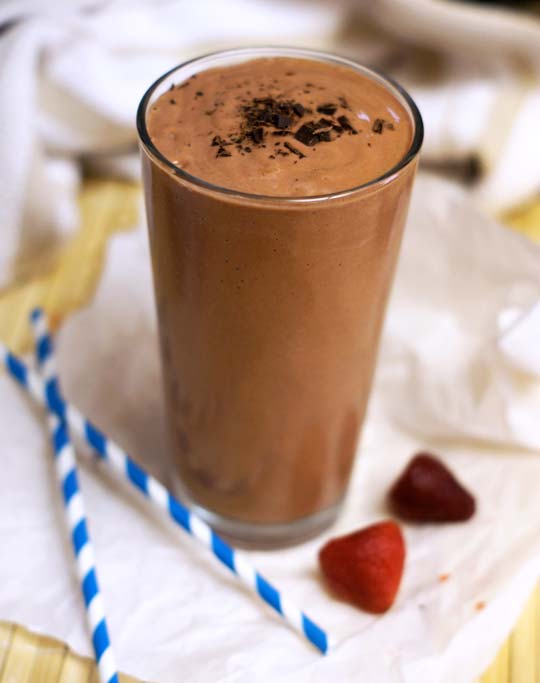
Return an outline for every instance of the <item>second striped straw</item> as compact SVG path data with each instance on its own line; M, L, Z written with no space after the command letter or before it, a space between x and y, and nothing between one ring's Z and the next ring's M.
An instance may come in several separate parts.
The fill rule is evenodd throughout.
M75 556L77 571L81 584L86 610L87 620L92 636L92 640L99 676L101 683L118 683L119 679L107 629L104 606L98 583L93 547L87 525L83 499L78 480L75 452L70 438L68 425L63 417L58 415L49 406L48 424L55 453L55 466L57 477L61 488ZM55 378L56 374L52 341L47 331L47 324L42 310L36 309L30 317L36 343L36 357L38 366L42 371L46 381Z

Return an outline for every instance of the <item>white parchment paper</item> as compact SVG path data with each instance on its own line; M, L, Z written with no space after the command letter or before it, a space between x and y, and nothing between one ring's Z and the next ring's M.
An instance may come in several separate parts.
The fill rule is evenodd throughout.
M535 347L535 304L540 298L540 248L477 213L461 190L438 179L419 177L385 333L372 402L344 515L334 529L323 537L287 551L251 553L258 568L332 633L338 644L329 656L322 658L234 580L204 549L155 513L80 449L83 487L114 648L122 670L155 682L366 681L373 683L470 683L489 663L515 621L540 574L540 412L540 378L526 355ZM160 379L146 234L144 228L113 238L102 282L92 305L66 322L58 341L61 369L66 395L155 474L164 479L164 444ZM0 382L0 617L64 639L79 652L92 654L41 412L3 375ZM405 575L395 606L383 617L372 617L332 598L322 589L315 556L324 539L385 517L384 493L412 453L419 448L435 449L478 496L478 515L467 525L404 527L408 549ZM511 319L511 335L500 322Z

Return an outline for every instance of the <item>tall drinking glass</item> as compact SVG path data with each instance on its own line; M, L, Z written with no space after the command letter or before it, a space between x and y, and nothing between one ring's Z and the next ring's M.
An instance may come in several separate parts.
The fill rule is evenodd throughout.
M305 50L260 48L221 52L184 63L157 80L144 95L137 114L169 426L172 462L179 492L215 529L240 543L255 546L280 546L300 541L328 527L337 517L344 499L370 391L382 324L398 255L423 133L422 120L414 103L404 90L380 74L345 59ZM406 111L413 129L408 149L396 165L362 185L318 196L268 196L237 191L215 185L181 168L155 146L147 127L149 112L157 99L171 87L205 71L265 57L289 57L352 70L381 85Z

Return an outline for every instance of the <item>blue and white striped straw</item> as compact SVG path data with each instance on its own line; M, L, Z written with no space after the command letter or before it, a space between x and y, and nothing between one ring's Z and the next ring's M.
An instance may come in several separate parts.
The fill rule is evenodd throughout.
M72 431L87 442L102 460L123 479L141 492L149 503L163 512L190 535L208 548L220 562L226 566L247 588L254 592L280 615L290 627L303 636L325 655L331 646L327 633L270 583L254 568L245 554L232 548L199 517L180 502L156 479L144 471L131 457L81 414L79 410L66 402L60 394L56 377L45 382L27 367L22 360L0 344L0 359L4 364L10 376L40 404L51 409L64 418Z
M99 676L101 683L118 683L119 679L108 633L103 600L99 588L93 547L87 525L83 499L79 484L75 453L66 420L49 407L48 424L55 453L55 467L58 480L61 488L75 556L77 571L81 584L88 624L91 634ZM48 333L46 318L41 310L37 309L30 316L35 339L37 363L46 382L56 379L55 361L52 340Z

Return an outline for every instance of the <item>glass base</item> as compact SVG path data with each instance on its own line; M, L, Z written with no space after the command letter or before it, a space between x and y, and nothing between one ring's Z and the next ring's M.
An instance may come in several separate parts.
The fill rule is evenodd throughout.
M340 514L343 504L343 499L333 506L309 516L285 523L252 523L222 516L196 503L191 499L184 486L176 480L173 485L182 501L186 501L192 510L230 544L236 547L265 550L285 548L302 543L320 534L332 525Z

